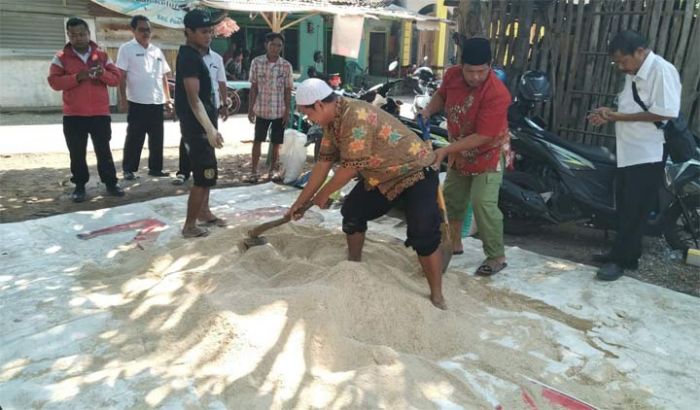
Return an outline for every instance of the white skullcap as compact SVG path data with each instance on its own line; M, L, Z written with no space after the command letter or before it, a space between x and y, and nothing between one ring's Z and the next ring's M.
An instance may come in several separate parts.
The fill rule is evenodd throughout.
M325 81L315 78L304 80L297 88L295 97L297 105L312 105L317 101L321 101L334 92Z

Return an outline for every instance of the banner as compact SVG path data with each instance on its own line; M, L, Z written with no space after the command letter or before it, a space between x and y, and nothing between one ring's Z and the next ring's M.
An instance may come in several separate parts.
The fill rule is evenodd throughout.
M183 19L186 12L182 9L192 1L186 0L92 0L93 2L118 13L131 16L138 15L145 15L152 23L171 28L183 28Z
M362 37L364 20L364 16L348 15L335 15L333 28L331 53L334 54L357 59L359 54Z

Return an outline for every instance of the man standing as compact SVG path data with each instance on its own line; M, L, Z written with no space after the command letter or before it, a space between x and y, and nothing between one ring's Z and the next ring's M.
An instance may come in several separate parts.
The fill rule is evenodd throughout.
M345 199L341 212L343 217L342 228L346 236L349 261L360 261L368 222L386 214L399 200L403 201L406 209L407 231L406 245L414 248L429 284L431 303L441 309L446 309L441 283L442 255L439 249L441 238L440 227L441 219L437 201L438 172L431 167L436 157L430 146L396 118L375 106L360 100L347 100L335 94L328 84L319 79L307 79L299 86L296 96L298 110L308 116L311 121L325 127L319 155L308 182L286 215L298 220L309 201L322 208L328 208L329 196L359 174L364 178ZM331 180L323 186L332 165L339 163Z
M111 138L111 121L107 86L118 86L120 79L119 70L111 61L105 52L90 40L90 33L87 23L80 18L72 17L65 23L69 40L64 49L58 52L52 61L48 78L49 85L55 90L63 92L63 131L70 154L72 181L76 187L70 198L75 202L83 202L86 198L85 186L89 179L89 173L86 159L87 139L90 134L97 159L98 171L101 181L107 186L107 192L114 196L123 196L124 192L117 183L116 173L109 142Z
M215 185L218 172L214 148L222 148L223 138L214 125L216 121L216 105L217 92L212 86L210 74L203 57L209 50L213 34L212 26L216 24L207 13L200 9L194 9L186 14L184 18L186 45L181 46L178 53L176 65L176 111L180 121L181 133L189 159L194 182L189 194L186 220L181 234L187 238L208 236L208 230L197 225L197 220L213 225L220 226L225 225L225 221L214 216L209 207L209 199L210 187Z
M265 35L265 44L266 54L254 58L251 64L249 79L251 83L250 96L250 110L248 116L251 123L255 123L255 136L252 151L252 182L257 181L258 164L261 153L261 144L267 139L267 133L270 128L270 140L273 146L269 172L270 178L277 167L280 146L283 142L284 129L289 118L291 102L291 92L293 85L291 64L280 56L284 45L284 39L281 34L273 32Z
M462 254L461 230L467 206L471 201L486 259L474 273L483 276L491 276L506 267L503 237L503 216L498 207L499 190L502 181L505 155L509 149L507 111L511 101L510 93L505 86L491 70L491 50L488 40L483 38L471 38L462 43L462 64L448 69L441 85L422 114L426 118L444 108L447 116L448 133L451 144L435 151L441 161L446 155L450 164L444 186L444 193L449 221L451 228L455 254Z
M148 133L149 161L149 175L159 177L169 176L163 172L163 140L164 136L163 109L173 110L166 76L171 70L161 50L150 43L151 35L151 27L148 18L139 14L132 18L130 23L134 39L124 44L119 48L116 64L122 72L122 81L119 88L119 107L122 112L126 111L128 103L127 128L122 164L124 179L129 180L135 179L134 173L138 171L141 153L146 133Z
M214 97L215 107L224 122L228 117L228 110L226 76L222 57L210 48L202 58L208 69L212 84L212 88L213 92L218 92L218 96ZM181 138L179 149L179 165L173 185L183 185L189 179L190 173L190 167L189 160L185 146L185 140ZM215 117L213 125L218 129L217 119Z
M680 109L681 85L678 72L673 65L651 51L645 38L635 31L624 31L617 34L609 44L608 52L618 69L626 74L624 87L618 96L618 111L608 107L598 107L588 117L592 125L600 125L615 121L617 169L617 212L619 223L616 236L610 252L602 255L594 255L593 260L604 263L597 274L599 280L612 281L622 276L625 269L636 269L642 252L642 239L647 218L654 205L655 197L652 193L656 193L663 182L664 165L663 160L664 132L654 124L678 117Z

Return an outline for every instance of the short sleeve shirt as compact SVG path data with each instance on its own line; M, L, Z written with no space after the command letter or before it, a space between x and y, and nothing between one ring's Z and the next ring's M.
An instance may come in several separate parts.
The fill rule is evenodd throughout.
M437 92L446 100L444 108L447 116L448 134L451 142L457 141L476 133L480 135L493 138L493 143L487 143L474 149L460 152L454 163L454 168L464 175L473 175L500 170L501 154L509 152L507 112L511 101L511 96L507 88L491 71L484 82L479 87L473 88L467 85L462 74L461 66L453 66L446 71L442 84Z
M129 101L141 104L165 104L165 96L163 86L163 76L171 70L161 49L151 44L146 49L134 39L120 46L117 57L116 66L127 73L126 80L126 94Z
M636 75L626 75L624 87L618 97L618 111L622 113L639 113L644 111L633 99L632 84L634 80L640 98L648 108L649 112L662 116L675 118L679 115L681 95L681 85L678 72L674 66L653 52L649 52ZM616 141L616 154L618 167L624 167L646 163L662 162L664 138L663 131L657 128L653 122L631 121L619 121L615 123Z
M214 94L213 98L215 103L215 108L219 108L221 104L221 99L219 93L219 82L226 82L226 76L224 68L223 58L216 52L210 49L208 53L202 57L209 71L212 84L212 93Z
M364 179L365 189L370 190L376 188L390 200L394 199L404 190L424 178L423 169L431 165L435 158L430 143L422 140L412 131L397 119L377 107L363 101L340 98L337 102L335 119L325 127L320 149L319 158L324 161L339 162L342 167L357 168Z
M202 55L195 49L187 45L182 45L179 50L176 62L176 77L175 98L176 112L180 121L180 125L183 136L188 137L197 136L205 134L205 130L195 116L189 104L184 86L184 79L194 77L199 80L199 98L203 104L210 120L214 123L216 119L216 112L212 89L212 81L207 67L203 60Z
M253 59L251 64L249 80L257 85L258 94L253 108L255 115L265 119L276 119L284 117L285 106L284 95L287 88L291 90L293 86L292 67L288 61L281 57L274 62L268 61L267 55L262 55Z

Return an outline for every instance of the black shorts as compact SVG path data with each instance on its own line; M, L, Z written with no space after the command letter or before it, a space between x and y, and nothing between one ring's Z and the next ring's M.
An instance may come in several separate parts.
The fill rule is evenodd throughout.
M257 116L255 124L255 142L265 142L267 138L267 133L270 128L270 141L274 144L282 144L284 136L284 128L282 124L282 118L271 120L258 117Z
M185 145L190 163L190 167L193 175L193 185L201 187L210 187L215 185L218 175L217 160L215 154L215 149L210 145L208 140L204 134L197 136L183 136L183 141Z
M343 230L347 235L367 231L367 222L384 215L400 201L404 203L407 226L407 238L404 244L413 248L419 256L429 256L438 248L441 238L440 228L441 216L437 201L437 192L439 185L438 173L430 168L423 171L425 178L406 189L393 201L389 201L378 189L366 190L362 182L358 183L346 198L341 210L343 218Z

